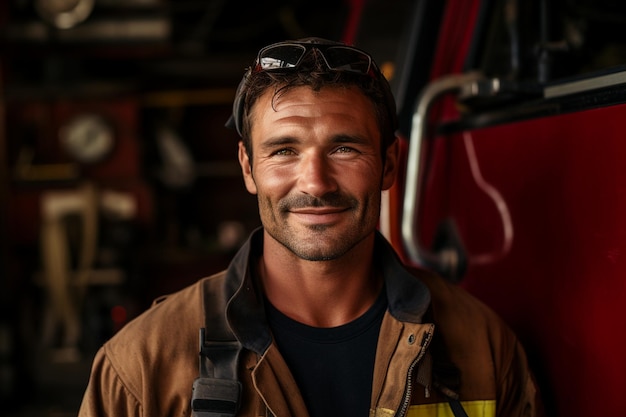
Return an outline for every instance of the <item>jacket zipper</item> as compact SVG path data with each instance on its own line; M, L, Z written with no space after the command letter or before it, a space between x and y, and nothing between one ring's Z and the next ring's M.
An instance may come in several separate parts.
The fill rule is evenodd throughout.
M432 326L431 329L425 333L421 343L421 347L420 351L418 355L409 367L407 377L407 382L406 386L403 400L400 408L396 414L396 417L404 417L407 411L410 404L410 400L412 392L412 379L413 372L415 367L424 356L428 345L432 336Z

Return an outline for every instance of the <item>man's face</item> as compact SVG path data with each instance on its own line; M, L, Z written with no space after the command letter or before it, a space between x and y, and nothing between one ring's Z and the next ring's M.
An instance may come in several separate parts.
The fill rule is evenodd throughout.
M313 261L337 259L373 233L378 223L381 190L389 188L394 181L397 158L397 148L395 144L388 149L384 167L381 152L381 139L373 104L356 88L324 88L317 93L308 87L296 87L275 98L273 88L265 92L254 105L251 112L252 121L251 138L253 160L251 164L244 148L240 142L239 157L248 191L258 196L260 216L268 239L272 239L302 259Z

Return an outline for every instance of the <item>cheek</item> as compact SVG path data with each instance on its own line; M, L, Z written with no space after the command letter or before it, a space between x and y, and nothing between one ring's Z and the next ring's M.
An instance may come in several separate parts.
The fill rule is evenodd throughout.
M363 190L364 193L379 192L382 190L383 180L383 176L384 176L382 164L376 161L368 161L367 163L358 165L353 167L344 167L338 172L342 173L338 177L347 188L358 189Z
M262 194L270 198L279 198L283 195L288 193L295 174L290 169L273 167L269 168L260 165L253 173L254 182L256 191L258 194Z
M253 173L259 192L263 189L272 192L277 192L289 188L296 177L298 171L297 166L283 166L276 164L258 164L253 172Z
M381 195L384 185L383 173L381 171L379 166L377 170L374 166L368 174L362 174L361 176L353 178L351 185L354 192L361 196L362 202L364 206L362 209L365 215L374 215L378 216L380 208Z

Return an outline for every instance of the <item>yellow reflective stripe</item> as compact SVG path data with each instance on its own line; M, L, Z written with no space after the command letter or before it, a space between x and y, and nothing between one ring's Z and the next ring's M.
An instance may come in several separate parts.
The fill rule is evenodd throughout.
M455 417L448 403L436 403L434 404L414 405L410 406L406 416L409 417ZM476 401L461 401L462 406L469 417L494 417L496 408L496 400L478 400Z
M387 409L383 408L378 408L374 410L370 409L369 416L370 417L394 417L396 413L394 410Z

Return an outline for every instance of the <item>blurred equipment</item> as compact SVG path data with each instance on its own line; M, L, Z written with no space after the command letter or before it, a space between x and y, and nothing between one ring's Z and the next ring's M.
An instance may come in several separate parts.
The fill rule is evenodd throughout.
M134 199L119 193L110 193L99 191L93 183L86 183L76 189L49 191L41 196L42 227L41 232L41 247L44 281L47 297L47 305L44 311L44 321L43 338L44 346L52 349L54 359L60 361L74 361L80 358L79 343L82 329L81 314L88 285L120 285L124 279L122 269L115 267L95 267L98 253L99 215L101 210L113 212L120 218L131 218L135 215ZM67 219L71 216L78 216L79 224L76 242L72 241L71 225ZM59 345L55 343L57 334L60 338ZM76 254L74 261L72 254L74 246Z
M86 20L93 11L95 0L35 0L35 7L37 12L43 19L59 29L69 29Z
M98 162L105 158L113 149L115 142L115 136L112 125L101 116L87 113L77 115L71 120L61 129L60 134L61 145L68 154L80 163L93 163Z

